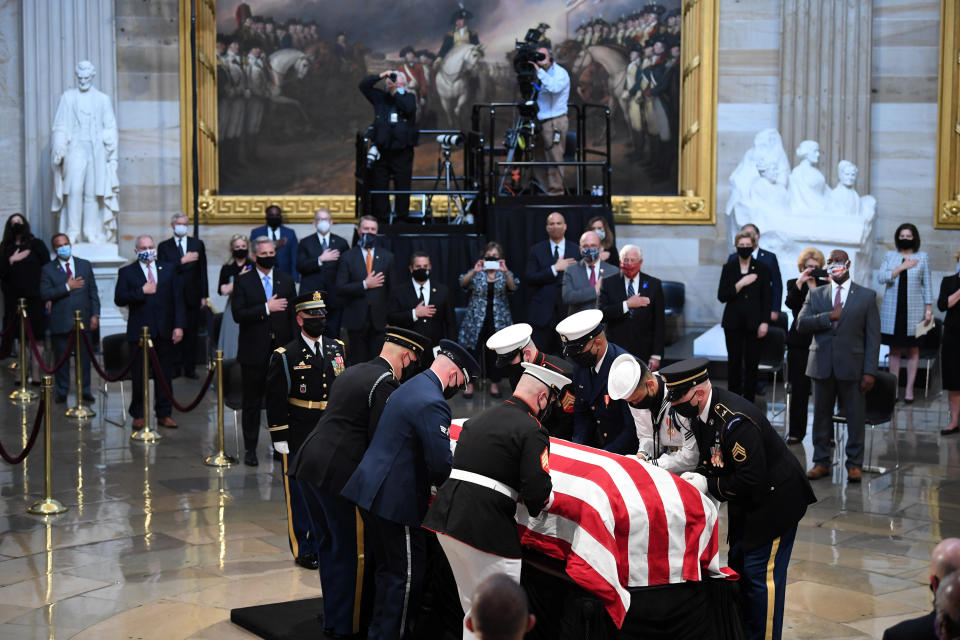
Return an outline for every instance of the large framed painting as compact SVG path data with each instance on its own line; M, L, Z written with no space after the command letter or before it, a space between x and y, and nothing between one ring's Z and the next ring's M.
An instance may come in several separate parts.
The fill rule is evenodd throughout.
M570 102L605 105L610 113L612 200L617 221L635 223L713 224L715 220L715 139L717 63L717 3L700 0L468 0L462 2L406 0L343 3L335 0L180 0L181 39L182 175L184 210L193 210L193 144L196 131L199 215L204 222L245 223L261 220L265 205L277 202L292 221L307 221L318 207L327 206L338 221L354 219L355 136L372 122L372 109L357 87L364 75L398 69L417 96L420 128L466 128L471 104L513 101L517 79L511 61L517 39L537 28L571 78ZM422 136L415 158L414 175L429 175L436 167L436 155ZM190 48L191 3L196 9L196 53ZM601 127L586 128L586 136L601 139L606 131Z
M939 96L938 148L937 159L936 204L935 227L947 229L960 229L960 52L960 5L954 0L942 0L941 21Z

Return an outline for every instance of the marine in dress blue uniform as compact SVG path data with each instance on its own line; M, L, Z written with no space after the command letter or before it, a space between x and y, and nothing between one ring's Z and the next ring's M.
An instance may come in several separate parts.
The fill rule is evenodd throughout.
M335 379L346 368L343 342L322 337L326 310L322 295L318 290L299 295L294 301L296 317L302 331L293 341L274 350L269 361L266 382L266 407L269 433L275 449L281 454L286 504L289 543L297 564L310 569L317 569L318 537L312 529L302 490L296 481L287 477L288 458L295 454L326 409L330 387Z
M623 348L607 341L602 322L604 312L594 309L579 312L570 316L559 323L556 328L561 337L562 355L574 361L573 384L575 400L573 442L595 447L614 453L626 455L636 454L639 447L635 423L628 403L622 399L613 401L608 392L608 378L612 363L619 356L627 353Z
M360 507L375 555L376 591L374 608L367 638L374 640L399 640L409 629L419 607L425 561L425 532L420 526L428 506L431 484L440 485L449 475L452 459L449 436L452 413L445 399L480 374L480 367L466 349L451 340L441 340L439 353L430 368L405 383L401 392L390 395L371 442L357 468L341 491L341 495Z
M754 404L724 389L710 386L706 358L695 358L673 364L661 370L673 407L680 415L691 419L700 455L698 469L680 475L703 492L728 505L728 564L739 573L748 638L781 639L787 570L799 522L806 510L816 499L800 463Z

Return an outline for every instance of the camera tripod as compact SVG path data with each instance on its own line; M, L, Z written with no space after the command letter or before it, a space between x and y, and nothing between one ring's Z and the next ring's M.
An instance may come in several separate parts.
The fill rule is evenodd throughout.
M441 188L448 191L455 190L460 190L464 187L454 171L451 155L454 146L446 144L440 144L441 156L437 162L438 168L436 177L433 183L432 190L437 190ZM451 210L451 200L457 213L450 224L470 224L474 221L470 210L474 199L461 195L447 195L447 217L449 221ZM429 194L424 197L424 217L433 218L433 208L432 204L433 194Z
M519 150L522 159L524 153L528 153L534 149L536 144L536 135L540 124L536 121L519 115L513 128L507 130L505 144L507 151L506 159L498 190L498 195L508 195L512 196L519 195L522 190L522 183L521 178L523 167L519 167L515 169L510 166ZM531 174L527 183L528 188L538 190L542 193L548 193ZM512 178L511 184L507 183L508 177Z

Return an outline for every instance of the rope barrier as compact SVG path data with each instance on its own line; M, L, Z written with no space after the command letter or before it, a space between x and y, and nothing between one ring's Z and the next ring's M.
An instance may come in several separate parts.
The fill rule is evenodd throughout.
M26 321L25 326L28 339L29 345L40 369L47 375L52 375L61 369L67 362L73 350L73 341L70 341L65 352L59 361L50 368L45 365L34 336L30 323Z
M191 411L199 405L205 395L213 380L216 369L215 367L211 367L198 395L192 402L186 405L180 405L175 399L167 381L163 376L161 366L158 355L155 348L151 346L149 350L151 362L154 369L155 380L159 382L162 389L174 408L181 412L187 412Z
M102 378L108 382L115 382L124 379L130 372L137 361L138 353L135 353L128 364L124 367L123 371L114 377L109 376L96 359L95 355L95 351L89 336L88 332L85 330L81 332L88 352L90 356L90 360L95 369Z
M14 465L21 463L25 459L32 449L37 439L39 432L45 413L45 403L40 403L32 432L25 448L18 456L13 457L8 454L0 443L0 456L8 463Z

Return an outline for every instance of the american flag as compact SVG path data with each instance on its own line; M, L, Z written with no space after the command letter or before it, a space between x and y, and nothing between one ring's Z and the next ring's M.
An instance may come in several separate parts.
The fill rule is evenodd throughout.
M582 5L586 4L587 0L566 0L566 12L569 13L573 11Z
M630 605L629 587L655 586L727 576L731 571L720 566L718 536L718 508L716 503L685 481L667 471L634 458L617 455L551 437L549 465L555 498L549 513L544 512L532 519L523 504L518 504L517 517L522 544L564 562L566 573L577 584L600 599L617 626L621 627ZM450 437L454 448L463 421L458 420L451 426Z

